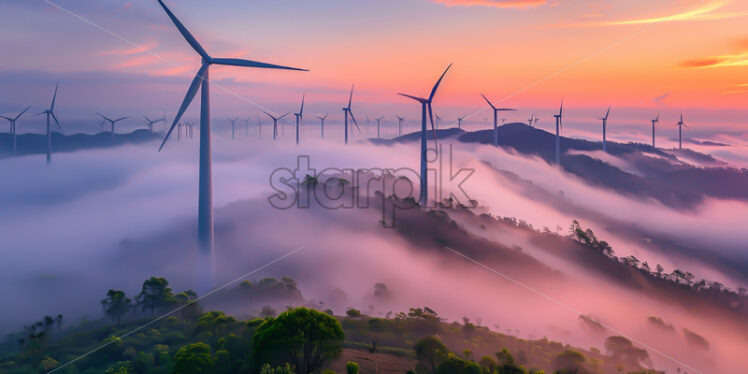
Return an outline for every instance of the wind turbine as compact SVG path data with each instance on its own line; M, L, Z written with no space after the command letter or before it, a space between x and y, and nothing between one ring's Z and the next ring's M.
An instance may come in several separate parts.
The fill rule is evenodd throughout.
M555 160L557 165L560 165L560 131L562 127L562 119L563 103L562 99L559 112L556 116L554 113L554 117L556 120L556 130L555 151Z
M350 114L350 116L359 133L362 133L359 127L351 109L352 102L352 98L354 86L352 84L351 92L349 98L348 106L341 109L344 111L344 126L345 144L348 144L349 133L348 118Z
M462 124L464 120L467 117L465 116L461 116L463 117L458 117L458 129L461 129Z
M498 113L502 111L514 111L517 109L505 108L498 108L494 106L484 94L481 95L493 110L494 135L494 139L493 143L495 147L498 147Z
M235 133L236 123L240 119L236 118L228 118L228 119L231 123L232 136L232 140L236 139L235 138Z
M606 138L606 134L607 122L611 108L610 105L604 117L598 118L602 121L603 135L603 144L602 142L603 147L603 151L606 152L607 150L606 144L607 144Z
M273 140L276 140L278 132L277 128L278 122L281 119L290 114L290 112L282 115L283 116L276 117L271 114L267 112L263 112L267 115L273 120Z
M433 119L432 104L433 99L440 84L447 72L451 68L452 64L450 63L449 65L433 87L429 96L428 99L401 93L399 95L412 99L420 103L422 108L421 154L420 173L420 190L419 203L424 207L428 201L428 187L427 164L427 143L426 139L427 117L427 112L431 124L434 137L435 149L437 139L435 127Z
M681 112L681 114L680 119L676 125L679 129L679 150L683 149L682 148L682 129L684 125L687 129L688 127L683 120L683 116Z
M144 116L145 120L146 120L146 124L148 127L151 133L153 133L153 128L156 123L164 121L165 123L165 117L159 119L153 120L146 116Z
M162 0L157 0L161 6L181 34L190 45L202 58L201 66L191 84L176 116L159 149L163 148L171 133L183 114L194 98L199 88L201 92L199 184L198 221L198 239L200 250L204 256L208 257L208 267L201 280L201 285L212 284L214 241L214 232L212 198L211 140L209 81L209 67L214 64L247 67L299 70L304 70L288 67L247 60L230 58L214 58L210 56L195 38L167 7Z
M654 149L655 145L655 126L659 121L660 113L658 113L655 119L651 120L652 126L652 146Z
M262 139L262 123L259 115L257 115L258 127L258 138L261 139Z
M438 129L440 128L441 120L442 122L442 117L441 117L437 114L435 115L436 119L436 129Z
M402 134L402 126L405 119L405 117L401 117L396 115L396 117L398 120L398 136L401 136Z
M181 141L182 126L183 128L184 124L180 121L177 126L178 126L178 135L177 140L180 141Z
M305 94L303 94L302 99L302 101L299 113L295 113L296 127L296 145L298 145L300 140L300 127L303 120L303 113L305 98Z
M248 116L245 121L245 134L248 138L249 134L249 125L250 119Z
M384 117L382 116L379 117L374 119L377 121L377 138L380 138L380 134L381 122Z
M51 155L52 147L50 121L50 117L52 118L59 129L62 130L58 121L54 113L54 109L58 87L59 87L59 83L57 83L55 89L52 101L49 109L43 111L43 112L36 114L36 116L46 114L46 125L47 143L48 147L47 148L46 159L47 163L51 163Z
M10 125L10 133L12 137L13 147L13 153L15 154L17 151L17 144L16 121L32 106L28 106L16 116L14 117L0 116L0 117L5 119L9 121Z
M114 138L115 134L115 125L116 123L126 119L130 117L128 116L119 118L114 120L107 117L97 112L96 114L103 118L104 120L105 121L110 123L111 129L111 135L112 139Z
M189 139L193 139L194 137L194 133L193 128L194 130L194 123L190 121L185 121L184 125L185 127L185 137Z
M317 118L319 118L321 122L321 138L324 139L324 127L325 121L328 115L327 113L323 116L317 116Z
M536 116L535 118L534 112L531 117L528 119L528 123L530 127L534 127L539 119Z

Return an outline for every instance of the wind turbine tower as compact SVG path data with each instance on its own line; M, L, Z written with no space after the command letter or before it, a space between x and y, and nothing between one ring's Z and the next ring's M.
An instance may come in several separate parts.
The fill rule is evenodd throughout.
M349 114L352 121L356 127L360 134L361 132L359 127L351 109L354 86L352 86L349 98L348 106L341 109L344 111L344 130L345 144L348 144L349 134L349 129L348 120Z
M604 117L598 118L602 121L603 139L602 145L603 147L603 151L607 153L606 129L607 131L607 122L611 108L610 105Z
M111 135L112 139L114 138L115 134L115 125L116 123L126 119L129 118L128 116L119 118L114 120L111 119L99 113L96 114L100 116L101 117L106 121L110 123L111 129Z
M381 126L381 122L384 117L380 117L374 119L377 121L377 137L379 140L380 136Z
M321 138L324 139L324 129L325 121L328 115L327 113L323 116L317 116L317 118L319 118L321 122Z
M278 133L278 121L282 119L289 114L291 112L283 114L282 116L276 117L271 114L267 112L263 112L267 115L273 120L273 140L275 141L277 137Z
M444 77L453 64L450 64L433 87L429 96L428 99L401 93L399 95L412 99L420 103L422 110L421 142L420 169L420 193L419 202L422 207L425 207L428 201L428 186L427 163L427 143L426 139L427 119L427 113L431 124L434 137L435 149L436 147L436 131L433 119L432 102L438 88Z
M305 94L303 94L302 99L302 101L299 113L295 113L296 127L296 145L298 145L300 141L300 127L303 120L303 113L305 97Z
M494 137L493 141L493 145L498 148L498 113L504 111L514 111L517 109L507 108L498 108L494 106L484 94L481 95L493 110Z
M402 134L402 126L405 119L405 117L396 116L396 117L398 120L398 136L401 136Z
M678 130L679 140L679 150L683 149L682 148L682 128L685 126L687 129L688 127L683 120L683 116L681 112L681 114L680 119L676 125L678 127L679 131Z
M656 118L651 120L652 126L652 146L654 149L655 145L655 129L656 123L660 122L659 121L660 113L658 113L656 117Z
M560 131L562 127L562 118L563 104L563 100L562 100L559 112L556 116L554 113L554 117L556 120L556 128L555 151L555 160L557 165L560 165Z
M3 118L9 121L10 126L9 130L12 137L13 149L13 154L17 153L17 142L16 121L32 106L29 106L24 109L16 116L14 117L0 116L0 118Z
M56 100L57 90L58 92L59 83L57 83L55 89L52 101L49 109L43 111L43 112L36 114L36 116L46 114L46 124L47 144L47 148L46 159L47 163L51 163L52 143L50 123L50 118L53 119L59 130L61 130L60 125L54 113L54 108Z
M202 261L201 272L199 279L201 287L212 288L213 281L214 247L214 231L212 197L211 129L210 120L209 68L212 64L245 67L304 70L242 59L228 58L215 58L209 55L196 39L168 8L162 0L157 0L161 6L181 34L202 59L202 64L191 84L167 134L159 149L162 149L170 134L197 93L199 88L201 92L200 140L199 183L198 220L198 240L201 254L208 261Z

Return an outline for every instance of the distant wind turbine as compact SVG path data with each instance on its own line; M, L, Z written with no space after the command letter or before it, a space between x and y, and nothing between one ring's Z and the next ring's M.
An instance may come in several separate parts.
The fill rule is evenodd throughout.
M328 115L327 113L323 115L325 116L317 116L318 120L319 118L321 122L321 138L324 139L324 129L325 121Z
M153 133L153 129L155 124L164 121L165 123L165 117L154 120L151 120L149 117L145 116L144 117L146 121L146 124L149 129L150 132Z
M530 127L534 127L539 119L533 113L531 117L528 119L528 123Z
M602 145L603 147L603 151L606 152L607 150L606 129L607 131L607 122L610 112L611 107L609 105L609 107L604 117L599 118L602 122L602 127L603 133L602 131L603 139Z
M652 126L652 146L654 149L655 145L655 126L659 121L660 113L658 113L655 119L651 120Z
M52 143L51 138L50 117L53 119L58 128L58 129L62 130L58 121L54 113L54 109L58 87L59 87L59 83L57 83L55 89L52 101L49 109L35 115L35 117L46 113L46 124L47 144L47 148L46 159L47 163L51 162Z
M402 134L402 126L405 119L405 117L401 117L396 115L396 117L398 120L398 136L401 136Z
M199 88L201 92L200 143L199 182L198 223L198 239L200 250L204 256L209 257L206 272L202 274L201 285L212 284L213 271L214 233L212 195L211 129L210 122L209 67L214 64L247 67L300 70L304 70L288 67L241 59L227 58L214 58L210 56L195 38L167 7L162 0L157 1L182 35L190 45L202 57L202 64L191 84L176 116L159 149L162 149L170 134L197 93Z
M679 150L683 149L682 148L682 129L684 125L687 129L688 127L683 120L683 115L681 112L680 119L676 125L678 127L679 131L678 130L679 138Z
M194 137L194 123L190 121L185 121L184 126L185 124L185 137L189 139L193 139Z
M295 115L296 125L296 145L298 145L300 140L300 127L302 123L303 119L303 113L305 98L305 94L303 94L302 97L302 101L301 105L300 110L299 112L294 114Z
M555 160L557 165L560 165L560 131L562 127L562 119L563 103L563 99L561 102L560 109L558 114L553 116L556 120L556 129L555 152Z
M278 132L278 121L288 115L291 112L283 114L282 116L276 117L269 113L267 112L263 112L267 115L273 120L273 140L276 140Z
M27 110L31 108L31 106L27 106L26 108L21 111L18 115L14 117L0 116L0 117L5 119L9 121L10 126L9 131L12 137L13 149L13 154L17 153L17 141L16 122Z
M228 119L231 123L232 137L231 137L233 141L235 138L235 132L236 124L239 120L239 118L230 118Z
M380 138L381 122L384 117L380 116L380 117L374 119L377 121L377 138Z
M114 120L107 117L99 113L96 114L100 116L101 117L106 121L110 123L111 129L111 135L112 139L114 138L115 134L115 125L116 123L126 119L130 117L128 116L119 118Z
M262 123L259 115L257 115L258 127L258 138L261 139L262 139Z
M458 129L461 129L462 124L464 120L467 117L465 116L460 116L462 117L458 117Z
M514 111L517 109L507 108L498 108L494 106L484 94L481 95L493 110L494 128L494 138L493 145L498 148L498 113L502 111Z
M442 117L441 117L437 114L435 115L436 119L436 129L438 129L440 128L441 120L442 122Z
M427 143L426 139L427 119L427 112L431 124L434 137L435 149L437 137L433 119L432 102L438 88L441 82L448 71L452 66L451 62L449 65L433 87L429 96L428 99L401 93L399 95L412 99L420 103L422 108L421 144L420 167L420 192L419 203L424 207L428 201L428 186L427 163Z
M361 132L359 127L351 109L354 86L352 86L349 98L348 106L341 109L344 111L344 130L345 144L348 144L349 134L349 129L348 120L349 114L352 121L356 127L360 134Z
M249 134L249 130L250 124L249 126L250 119L248 116L245 121L245 134L248 138Z

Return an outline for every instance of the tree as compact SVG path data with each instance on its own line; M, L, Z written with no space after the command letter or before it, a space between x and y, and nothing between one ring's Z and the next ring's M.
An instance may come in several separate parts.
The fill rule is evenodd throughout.
M351 318L359 318L361 317L361 313L359 310L352 308L346 311L347 316Z
M186 345L181 348L175 353L173 365L172 374L196 374L209 373L214 364L210 346L201 342Z
M446 358L436 369L435 374L482 374L482 368L473 362L465 360L452 353L449 353Z
M340 323L334 318L324 313L308 308L300 307L283 312L275 318L269 318L258 327L253 336L256 353L256 357L261 358L266 362L273 357L283 357L285 362L289 362L295 367L297 374L308 374L318 370L326 361L338 356L342 350L342 346L345 336Z
M232 317L227 315L222 311L211 311L203 314L199 319L197 326L197 331L210 331L216 336L222 328L226 326L236 323L236 320Z
M172 305L177 301L172 294L172 289L168 287L169 283L165 278L152 277L144 282L140 293L136 298L137 303L141 306L141 310L150 310L153 315L156 309L158 309Z
M104 313L112 319L113 328L119 327L122 315L123 315L129 311L132 303L131 299L127 298L124 291L111 289L107 293L106 298L102 299L101 302Z
M607 351L612 357L617 359L620 361L625 361L635 363L649 359L648 351L635 347L630 340L622 336L609 336L606 340L604 345Z
M196 319L200 316L201 312L201 308L197 301L197 294L192 290L188 290L174 295L174 299L177 306L183 307L180 312L183 321L187 322Z
M575 350L565 350L557 355L553 360L553 366L557 369L566 372L571 372L578 371L582 369L586 358L583 354Z
M414 348L418 362L417 368L420 368L417 371L421 372L426 371L431 373L435 373L437 368L447 357L449 352L447 347L436 337L432 336L420 339L415 345Z
M359 364L355 362L351 361L348 361L346 365L346 373L349 374L358 374L359 372Z

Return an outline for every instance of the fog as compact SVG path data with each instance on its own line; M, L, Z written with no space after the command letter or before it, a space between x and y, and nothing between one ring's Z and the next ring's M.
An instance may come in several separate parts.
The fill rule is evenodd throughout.
M364 142L343 146L339 127L330 127L327 143L316 139L318 133L307 131L300 147L293 146L289 127L284 138L272 144L268 125L264 141L257 141L255 132L232 141L223 131L213 139L214 204L216 208L217 283L228 282L293 251L299 251L249 278L289 275L298 281L305 298L324 301L339 314L351 306L375 315L427 304L451 321L466 316L492 328L510 329L520 336L538 338L545 336L584 347L601 346L605 336L584 329L575 311L584 313L647 345L657 368L673 368L681 362L703 372L738 372L748 361L737 354L746 349L745 326L716 314L707 319L598 277L591 271L537 248L518 232L481 232L466 224L467 230L510 247L515 245L562 274L562 280L533 272L519 280L567 307L520 287L449 252L426 252L413 246L395 230L380 227L381 213L375 209L274 209L266 199L273 193L268 178L275 168L295 169L297 155L309 155L312 168L418 168L418 151L413 144L377 147ZM0 265L0 297L7 301L0 332L8 333L44 315L62 313L73 323L84 314L96 319L101 315L98 302L109 288L120 288L134 296L143 280L152 275L167 277L176 291L194 288L194 235L197 207L197 140L169 143L163 152L156 152L157 143L53 155L53 164L46 165L41 154L0 160L0 181L0 243L5 259ZM612 223L628 226L635 224L663 237L678 238L703 253L737 259L735 267L746 263L744 248L748 238L740 217L748 217L748 203L707 198L696 210L675 210L652 200L642 200L595 188L538 159L491 147L454 142L454 167L472 167L475 171L462 188L492 215L514 217L564 234L574 218L609 242L619 256L631 253L652 264L661 263L669 273L676 266L711 280L719 280L734 288L746 282L733 276L739 269L725 270L690 253L674 255L642 244L644 238L628 237L611 228ZM686 327L704 336L712 345L709 352L687 347L679 330ZM554 197L555 203L543 200L501 172L510 172ZM675 336L655 331L645 319L653 314L676 326ZM393 291L390 300L375 299L371 291L375 282L383 282ZM594 152L589 155L623 168L627 161ZM347 295L342 301L336 289ZM672 358L655 353L653 348Z

